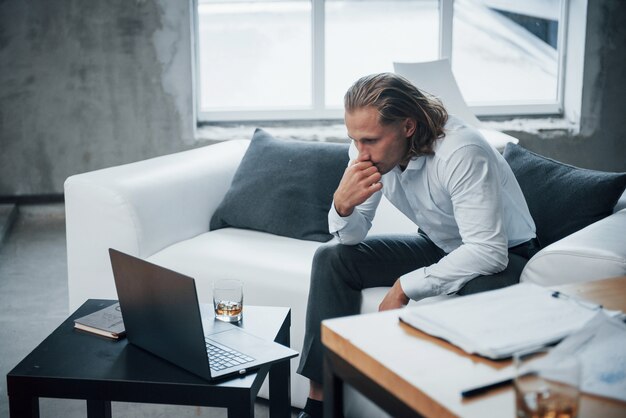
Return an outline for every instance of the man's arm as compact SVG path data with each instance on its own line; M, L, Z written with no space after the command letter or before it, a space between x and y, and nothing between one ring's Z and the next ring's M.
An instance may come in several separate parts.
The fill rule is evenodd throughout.
M400 288L410 299L419 300L426 297L452 293L456 291L466 282L479 275L491 275L503 270L508 264L508 241L505 230L502 210L501 189L496 163L484 150L477 146L465 147L463 152L453 154L446 166L442 168L442 176L446 181L445 185L450 194L454 210L454 214L462 240L462 245L443 257L438 263L419 269L401 277L387 295L378 309L390 309L399 307L397 293Z

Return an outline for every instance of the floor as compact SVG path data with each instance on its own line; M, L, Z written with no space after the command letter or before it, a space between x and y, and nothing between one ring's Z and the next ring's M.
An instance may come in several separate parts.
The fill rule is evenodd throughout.
M17 217L8 205L0 205L0 418L8 418L8 400L6 388L6 374L33 349L68 316L68 297L64 205L58 204L20 205L17 209ZM112 403L113 417L181 417L226 417L226 410L218 408L191 407L119 403ZM43 399L39 401L41 418L54 417L73 418L86 416L85 401L71 400ZM255 416L263 418L268 417L269 411L266 400L258 400L255 406ZM293 410L292 418L298 414Z

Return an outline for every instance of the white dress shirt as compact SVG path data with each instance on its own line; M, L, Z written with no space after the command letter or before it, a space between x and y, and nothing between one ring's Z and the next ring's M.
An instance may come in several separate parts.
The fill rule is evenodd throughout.
M436 141L433 155L419 157L411 160L403 172L398 166L381 178L383 188L358 207L348 217L341 217L335 210L334 201L329 212L329 230L343 244L354 245L366 238L383 192L389 201L424 231L435 244L447 253L439 262L411 272L401 277L401 286L408 297L415 300L430 296L453 293L469 280L479 275L490 275L501 271L508 265L508 248L521 244L535 237L535 226L520 188L509 165L499 152L487 142L477 130L451 115L445 127L445 137ZM349 152L351 161L357 158L358 153L353 143Z

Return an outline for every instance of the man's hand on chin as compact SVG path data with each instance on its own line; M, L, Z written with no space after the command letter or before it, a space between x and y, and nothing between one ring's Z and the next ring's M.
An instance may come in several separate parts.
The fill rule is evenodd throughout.
M400 308L408 304L409 299L404 292L400 284L399 278L385 296L383 300L380 304L378 310L382 311Z

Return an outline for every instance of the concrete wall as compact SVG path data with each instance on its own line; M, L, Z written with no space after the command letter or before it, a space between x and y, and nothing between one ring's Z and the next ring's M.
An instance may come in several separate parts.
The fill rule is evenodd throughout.
M626 3L622 0L588 0L586 37L580 135L572 136L552 133L540 134L530 134L519 131L509 133L519 138L522 145L529 149L564 162L581 167L609 171L626 171L626 25Z
M0 0L0 197L63 193L63 180L70 175L185 149L206 143L194 138L194 129L191 73L191 0L93 0ZM574 137L559 133L547 135L517 131L511 132L529 149L581 167L626 172L626 131L624 120L626 103L626 28L622 23L626 17L623 0L589 0L581 134Z
M7 0L0 3L0 196L29 195L62 193L64 179L72 174L168 153L184 148L193 141L191 73L190 1L186 0L110 0L106 1L62 0Z

